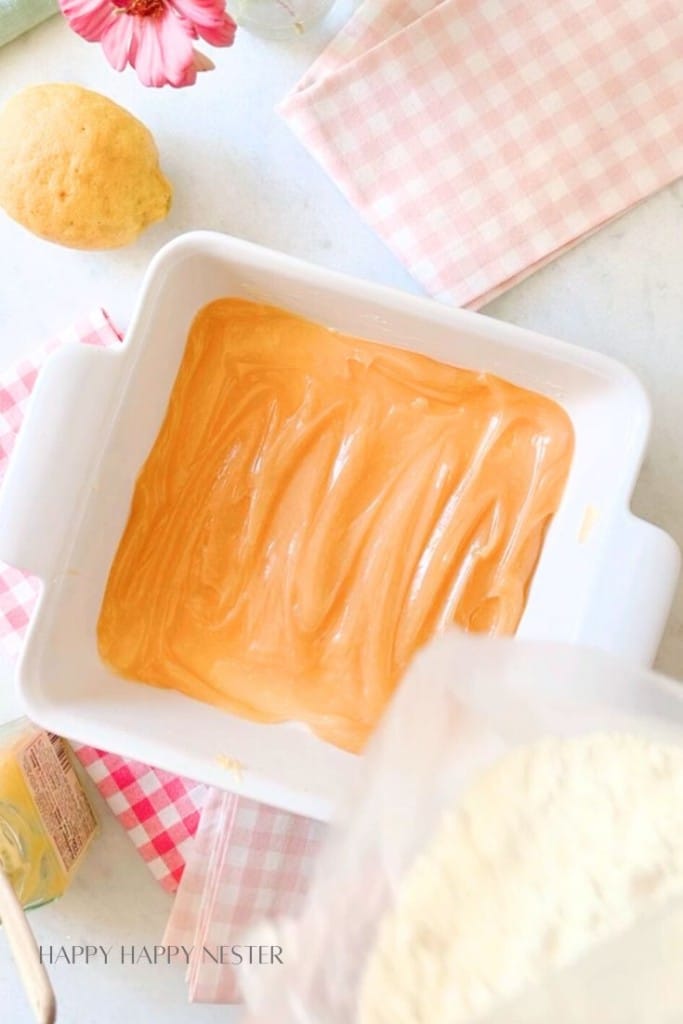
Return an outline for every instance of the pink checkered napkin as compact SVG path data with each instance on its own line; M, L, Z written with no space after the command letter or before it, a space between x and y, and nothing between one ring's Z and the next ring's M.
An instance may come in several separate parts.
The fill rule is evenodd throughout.
M324 831L324 825L229 794L211 790L207 800L163 940L165 945L183 945L192 950L187 976L190 1001L196 1002L232 1003L240 1001L240 967L220 962L220 949L239 944L246 930L262 918L285 916L295 912L306 890Z
M366 0L280 108L285 119L350 200L430 293L442 300L475 308L683 173L683 6L676 0L484 0Z
M198 827L208 787L139 762L84 745L72 744L77 756L156 878L167 891L174 893L183 874L188 851Z
M185 852L197 828L207 787L88 746L74 745L75 751L115 815L126 830L154 875L167 890L174 891L182 874L185 862ZM122 337L104 311L97 310L74 324L38 350L29 358L20 360L0 375L0 482L3 477L40 368L48 354L62 344L77 342L99 346L109 346L119 342ZM0 651L13 658L18 655L40 586L36 579L0 562Z

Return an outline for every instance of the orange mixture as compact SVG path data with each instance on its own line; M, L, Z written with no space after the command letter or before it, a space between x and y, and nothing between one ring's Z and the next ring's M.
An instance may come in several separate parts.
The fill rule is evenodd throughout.
M296 720L307 723L323 738L355 752L363 747L412 655L428 638L454 623L473 631L513 633L519 622L547 528L561 498L573 451L573 431L568 417L555 402L494 377L454 368L415 354L341 335L281 310L236 299L222 299L204 308L195 320L161 431L137 481L129 520L112 567L98 625L99 649L104 660L126 677L169 688L259 721Z

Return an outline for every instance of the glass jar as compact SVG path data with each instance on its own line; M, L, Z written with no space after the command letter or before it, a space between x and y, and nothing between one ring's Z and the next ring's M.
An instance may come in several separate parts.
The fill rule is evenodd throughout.
M7 877L21 905L27 910L42 905L63 894L74 872L97 830L97 821L71 760L65 741L34 726L24 718L0 727L0 868Z
M240 28L259 36L276 39L292 38L302 34L321 20L332 8L335 0L229 0L228 9Z

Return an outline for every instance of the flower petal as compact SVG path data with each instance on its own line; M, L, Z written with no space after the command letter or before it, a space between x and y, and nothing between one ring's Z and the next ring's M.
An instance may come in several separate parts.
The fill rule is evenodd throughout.
M233 45L236 31L236 24L230 16L225 14L220 23L214 26L197 26L197 31L202 38L211 45L218 47L228 47Z
M122 12L104 31L101 42L103 50L108 61L115 70L122 71L126 66L130 58L133 34L134 19Z
M197 70L193 62L187 68L182 78L176 85L176 87L183 87L192 85L196 83Z
M210 24L215 18L218 11L218 5L217 0L186 0L178 2L171 0L172 6L189 21L194 24Z
M226 13L224 0L169 0L173 7L194 25L199 35L212 45L220 47L232 45L236 29L236 25L232 18Z
M137 18L137 45L135 53L135 65L139 78L144 85L158 87L168 84L175 86L188 84L188 68L193 65L193 49L191 40L178 18L170 10L159 18Z
M110 24L119 16L116 9L109 0L60 0L60 6L71 28L78 34L88 41L99 41Z
M194 25L174 8L170 5L170 9L176 16L181 23L186 33L194 39L198 39L198 34Z

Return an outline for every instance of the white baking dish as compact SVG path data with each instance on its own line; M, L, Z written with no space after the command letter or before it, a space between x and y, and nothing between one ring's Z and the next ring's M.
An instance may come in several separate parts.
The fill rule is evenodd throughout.
M565 495L547 537L519 632L526 637L594 645L646 664L654 657L672 598L680 560L676 546L664 532L632 516L627 508L649 433L649 403L639 383L627 369L605 357L481 316L354 280L226 236L201 232L180 237L158 254L148 271L126 341L116 351L70 346L53 354L41 375L0 499L0 558L39 576L44 585L17 671L19 693L32 720L61 734L301 813L324 817L352 771L357 759L319 740L300 724L258 725L174 693L120 679L100 662L96 643L96 624L109 568L126 521L136 476L159 430L193 316L203 304L219 296L236 295L278 305L342 331L416 351L467 368L485 370L555 398L572 417L577 443ZM225 766L238 761L241 773Z

